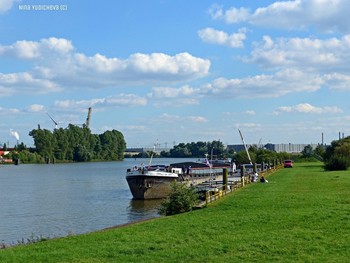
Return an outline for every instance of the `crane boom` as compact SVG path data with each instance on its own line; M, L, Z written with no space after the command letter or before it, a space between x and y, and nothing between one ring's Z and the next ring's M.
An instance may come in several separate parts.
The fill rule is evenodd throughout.
M238 129L242 142L245 148L245 150L247 154L248 158L250 162L251 165L252 163L252 161L248 150L246 145L242 134L240 130Z

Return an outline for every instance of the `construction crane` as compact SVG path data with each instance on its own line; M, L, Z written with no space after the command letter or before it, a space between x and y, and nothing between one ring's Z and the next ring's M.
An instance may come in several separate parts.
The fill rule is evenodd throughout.
M92 109L90 106L88 109L88 114L86 120L85 126L88 128L89 128L91 116Z

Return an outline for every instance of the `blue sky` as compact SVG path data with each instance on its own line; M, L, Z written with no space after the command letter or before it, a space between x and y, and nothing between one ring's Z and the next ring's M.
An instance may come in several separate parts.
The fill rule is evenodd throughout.
M69 0L0 0L0 143L8 143L12 147L16 142L16 136L28 146L33 146L33 139L27 134L38 127L52 130L56 127L47 114L51 115L64 129L69 123L80 124L85 122L88 108L93 107L90 127L93 133L99 134L115 128L123 133L128 147L152 146L156 141L162 147L171 147L177 143L220 140L225 144L241 144L238 128L242 131L247 143L321 143L322 133L326 144L338 138L340 132L348 136L350 129L349 95L350 91L350 24L348 18L350 11L350 1L344 0L251 1L163 0L135 1L104 0L98 1Z

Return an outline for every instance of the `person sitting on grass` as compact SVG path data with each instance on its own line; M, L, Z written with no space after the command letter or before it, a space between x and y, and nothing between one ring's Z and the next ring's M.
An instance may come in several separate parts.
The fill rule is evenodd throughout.
M258 174L259 173L255 172L252 177L252 181L251 179L252 182L257 182L258 180Z
M268 183L268 181L263 177L265 176L261 176L260 181L262 183Z

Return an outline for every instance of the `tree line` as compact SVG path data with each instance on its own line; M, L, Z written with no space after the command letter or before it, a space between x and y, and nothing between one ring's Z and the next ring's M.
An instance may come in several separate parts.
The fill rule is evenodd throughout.
M92 134L90 129L85 126L81 127L70 124L67 128L63 129L64 128L55 129L52 131L45 129L34 129L28 133L33 138L34 142L35 148L28 148L22 143L16 146L14 151L13 151L6 157L14 160L19 159L23 162L29 163L54 162L76 162L99 161L104 161L123 160L126 147L126 143L123 134L116 130L108 130L101 134Z
M126 146L123 134L117 130L107 131L101 134L92 134L89 128L75 126L77 125L70 124L67 128L63 129L64 128L54 129L53 133L49 130L43 129L35 129L29 132L29 135L33 137L36 150L36 152L46 160L74 161L75 162L85 162L93 160L104 160L108 161L117 160L123 160Z
M19 159L24 162L34 163L60 161L61 162L83 162L95 160L100 161L123 160L126 147L126 143L122 133L116 130L107 131L101 134L92 134L89 128L70 124L67 128L54 129L53 132L46 129L34 129L28 133L33 137L35 148L28 148L22 143L16 146L14 150L6 157L14 160ZM275 160L298 159L313 161L318 160L324 162L326 170L347 170L350 166L350 136L342 139L333 141L329 146L320 145L314 149L309 145L305 147L301 154L297 156L284 152L279 153L262 148L251 146L248 151L253 163L267 163ZM215 141L209 142L198 141L200 142L182 143L176 145L169 151L164 151L159 154L152 152L145 152L131 156L127 155L124 157L138 157L149 158L152 154L156 157L185 158L204 158L205 156L223 159L228 158L232 159L238 164L245 164L250 162L245 151L235 152L226 147L221 141ZM6 151L6 145L2 148Z

